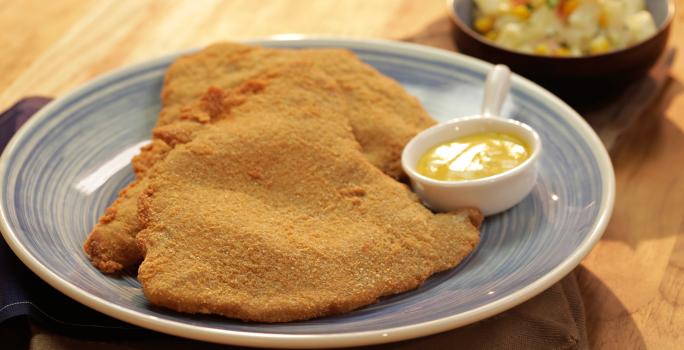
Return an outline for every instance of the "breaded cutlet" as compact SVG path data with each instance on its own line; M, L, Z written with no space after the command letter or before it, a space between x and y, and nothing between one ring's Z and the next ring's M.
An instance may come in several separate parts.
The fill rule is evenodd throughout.
M140 185L150 168L178 144L191 140L193 131L214 120L210 119L197 120L187 117L189 109L196 109L198 104L204 104L206 114L211 114L212 103L203 100L212 99L211 95L205 94L203 99L197 99L211 87L219 87L221 91L242 90L241 95L251 88L250 82L295 62L310 64L329 76L340 87L343 97L338 108L346 110L345 116L348 120L365 156L382 171L396 178L401 177L400 156L404 144L416 133L434 122L416 99L408 94L397 82L384 76L358 59L350 51L338 49L315 49L295 50L269 49L233 43L223 43L210 46L200 52L179 58L168 69L161 94L162 108L150 145L143 147L141 154L132 161L138 179L124 190L95 226L84 244L84 249L94 266L106 273L114 273L135 267L142 257L134 239L139 229L138 217L130 214L136 212Z
M137 237L146 253L138 274L145 295L152 304L183 312L217 314L249 321L286 322L346 312L374 302L380 297L414 289L433 273L455 267L479 242L478 226L483 217L476 209L435 215L423 206L406 186L381 171L368 160L354 134L344 109L339 108L345 98L343 89L326 74L310 66L294 65L264 81L263 92L249 97L242 105L220 108L226 115L197 131L190 142L178 145L149 171L148 184L140 198L140 214L144 228Z

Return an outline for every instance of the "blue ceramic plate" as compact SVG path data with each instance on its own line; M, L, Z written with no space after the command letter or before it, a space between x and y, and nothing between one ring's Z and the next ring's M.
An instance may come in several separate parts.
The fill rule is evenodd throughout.
M158 98L164 71L177 54L110 73L49 104L26 124L9 144L0 161L0 227L13 251L40 277L70 297L97 310L130 323L179 336L230 344L279 347L328 347L382 343L426 335L462 326L504 311L536 295L569 273L599 240L611 214L614 198L614 175L607 152L594 132L577 113L547 91L516 75L513 80L512 95L504 106L503 114L529 124L541 134L544 146L538 182L532 193L514 209L486 219L479 248L457 268L432 277L417 290L383 299L378 303L344 315L284 324L245 323L225 318L187 315L158 309L149 305L134 277L115 279L103 275L91 266L81 249L82 243L100 215L124 185L134 178L127 162L148 137L161 105ZM462 55L416 45L385 41L363 40L282 38L257 42L267 46L287 48L316 47L344 47L354 50L363 60L397 80L420 99L434 118L441 120L478 113L483 82L490 65Z

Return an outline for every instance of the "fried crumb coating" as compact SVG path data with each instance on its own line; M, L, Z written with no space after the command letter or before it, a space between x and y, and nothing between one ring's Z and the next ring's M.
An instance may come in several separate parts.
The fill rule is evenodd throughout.
M195 132L220 119L226 104L218 101L232 97L231 105L237 105L260 93L264 78L288 65L299 64L310 66L329 78L329 83L341 92L338 109L345 111L345 116L364 155L371 163L392 177L399 178L403 176L400 164L400 155L405 143L418 132L434 123L418 101L404 90L401 85L362 62L350 51L338 49L315 49L295 50L269 49L233 43L223 43L210 46L200 52L179 58L168 68L161 94L162 108L150 145L144 147L132 163L138 179L126 188L96 225L84 244L85 252L96 267L105 273L115 273L136 267L142 257L138 248L133 243L140 227L136 213L140 182L144 180L148 171L177 145L190 142ZM271 94L274 104L282 96Z
M434 214L424 207L407 187L381 171L363 153L344 108L345 90L325 73L311 66L293 65L266 81L263 91L250 97L240 105L224 109L226 115L205 126L187 143L177 145L149 173L147 186L140 197L140 218L145 227L137 237L145 253L138 276L146 296L153 304L182 312L217 314L249 321L286 322L346 312L374 302L380 297L416 288L431 275L457 265L478 244L481 215L477 210L464 210L452 213ZM281 98L273 99L271 94L282 94Z

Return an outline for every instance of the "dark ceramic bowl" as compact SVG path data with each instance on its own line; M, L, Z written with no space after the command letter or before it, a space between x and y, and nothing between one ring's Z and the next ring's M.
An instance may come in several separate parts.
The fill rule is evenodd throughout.
M494 63L506 64L515 72L531 79L567 99L583 98L619 92L620 88L631 81L644 75L656 61L665 48L675 10L674 0L646 0L646 7L653 17L658 29L657 33L648 39L632 46L602 54L577 57L554 57L522 53L501 47L483 37L472 28L473 0L447 0L447 8L452 18L454 39L459 51Z

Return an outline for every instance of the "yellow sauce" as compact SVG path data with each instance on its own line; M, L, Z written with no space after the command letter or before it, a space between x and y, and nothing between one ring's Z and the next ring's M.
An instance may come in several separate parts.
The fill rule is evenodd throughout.
M437 145L424 154L420 159L417 165L418 173L436 180L451 181L469 180L483 178L499 174L516 167L526 160L530 155L529 147L526 143L517 137L505 133L490 132L471 135Z

